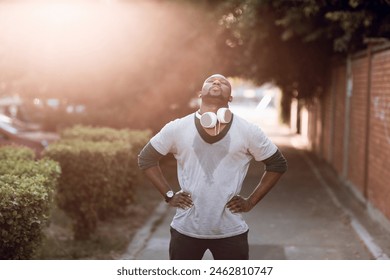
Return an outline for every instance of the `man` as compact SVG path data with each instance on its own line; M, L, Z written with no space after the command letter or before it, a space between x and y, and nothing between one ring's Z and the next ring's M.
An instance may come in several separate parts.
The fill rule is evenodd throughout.
M248 236L248 226L240 213L250 211L270 190L278 181L287 168L286 160L275 145L267 138L260 128L231 113L228 109L228 103L232 101L231 86L228 80L219 73L206 78L200 94L201 102L199 111L171 122L164 126L160 132L154 136L141 152L139 156L139 166L165 199L169 205L176 208L176 213L171 224L171 239L169 249L170 259L202 259L204 253L208 248L215 259L249 259ZM264 162L266 169L258 185L254 187L252 194L246 198L239 195L251 159ZM165 178L158 164L160 158L171 152L176 159L180 191L175 194Z

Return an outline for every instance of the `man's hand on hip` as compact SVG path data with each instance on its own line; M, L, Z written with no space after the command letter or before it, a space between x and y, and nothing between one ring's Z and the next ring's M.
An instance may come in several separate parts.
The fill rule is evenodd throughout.
M193 206L193 202L189 193L185 192L177 192L172 198L169 202L169 205L173 207L179 207L177 208L187 209L192 207Z
M254 206L250 201L249 199L246 199L238 195L236 195L226 204L227 208L233 213L246 212L250 211Z

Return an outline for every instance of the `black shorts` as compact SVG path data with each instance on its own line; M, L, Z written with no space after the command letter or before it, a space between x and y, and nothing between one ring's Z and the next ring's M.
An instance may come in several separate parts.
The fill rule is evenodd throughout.
M169 255L171 260L201 260L206 250L209 249L212 254L214 259L219 260L248 260L249 258L248 231L242 234L235 236L225 238L213 239L202 239L186 236L172 228L170 229L171 237L169 248Z

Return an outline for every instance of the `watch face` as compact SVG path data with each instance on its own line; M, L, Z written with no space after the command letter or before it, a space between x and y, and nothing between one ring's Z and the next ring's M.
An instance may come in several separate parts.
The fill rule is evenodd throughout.
M168 198L172 198L174 196L174 192L171 190L170 192L169 190L166 194L166 195Z

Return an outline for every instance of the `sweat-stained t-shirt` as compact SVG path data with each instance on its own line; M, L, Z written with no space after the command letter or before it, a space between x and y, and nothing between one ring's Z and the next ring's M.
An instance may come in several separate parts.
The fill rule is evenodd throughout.
M265 160L276 152L277 148L263 132L259 127L235 115L228 131L220 140L212 144L206 142L201 136L196 128L195 121L195 113L182 118L174 120L163 127L161 131L150 140L151 145L162 155L172 153L177 161L177 167L178 179L181 190L190 193L193 201L193 206L185 210L178 207L171 224L174 229L183 234L191 237L211 239L222 238L238 235L247 231L248 226L240 213L233 213L226 207L226 203L241 191L243 181L247 173L250 162L253 158L257 161Z

